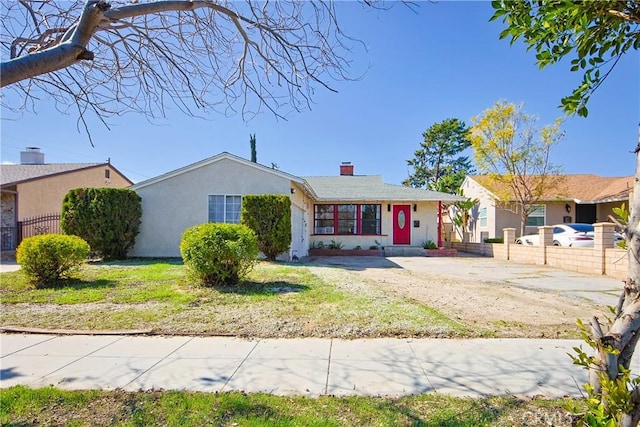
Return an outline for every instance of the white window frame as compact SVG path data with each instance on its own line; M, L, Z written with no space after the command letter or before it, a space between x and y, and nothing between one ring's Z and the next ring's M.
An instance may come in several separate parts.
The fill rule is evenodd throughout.
M528 215L525 224L526 227L537 227L542 226L546 224L546 205L542 204L538 205L532 205L532 209ZM529 217L534 218L542 218L542 224L529 224ZM541 210L541 215L540 213Z
M478 222L480 227L487 227L488 225L488 211L487 207L484 207L479 210Z
M240 216L242 205L242 195L213 194L208 196L208 222L220 222L236 224L240 224ZM222 218L219 218L219 215L215 215L216 211L212 211L212 198L222 198ZM229 211L236 203L236 198L239 198L239 201L237 210ZM219 220L223 218L223 221Z

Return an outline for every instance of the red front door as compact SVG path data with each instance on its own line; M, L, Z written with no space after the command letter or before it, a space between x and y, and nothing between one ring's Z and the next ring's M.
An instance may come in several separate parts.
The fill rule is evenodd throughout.
M393 205L393 245L408 245L411 243L410 210L410 205Z

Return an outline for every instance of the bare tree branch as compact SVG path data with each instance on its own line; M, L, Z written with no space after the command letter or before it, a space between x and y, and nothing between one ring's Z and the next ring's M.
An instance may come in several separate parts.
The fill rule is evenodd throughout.
M265 109L285 118L289 111L308 109L316 86L334 91L333 82L350 79L348 55L359 42L345 35L338 24L335 7L331 1L280 1L255 3L251 0L240 2L208 0L75 0L21 0L14 3L3 3L1 43L3 47L0 86L19 95L20 105L11 105L3 95L3 106L15 110L37 104L26 101L38 93L52 97L61 111L76 107L83 113L91 109L103 121L126 110L141 112L151 119L165 116L166 108L172 104L187 114L205 116L221 107L226 115L240 110L244 118L257 114Z

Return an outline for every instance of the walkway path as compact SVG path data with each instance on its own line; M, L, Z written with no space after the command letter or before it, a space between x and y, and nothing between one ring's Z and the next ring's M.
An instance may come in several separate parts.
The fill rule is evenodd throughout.
M478 339L374 339L353 341L330 339L275 339L245 340L227 337L88 336L84 335L66 336L2 334L0 338L1 388L21 384L34 387L50 385L65 389L141 390L158 389L183 389L213 392L237 390L285 395L404 395L437 391L446 395L465 396L504 395L560 397L569 395L579 396L586 378L585 370L573 365L568 355L581 342L573 340ZM632 370L640 371L640 359L635 357Z

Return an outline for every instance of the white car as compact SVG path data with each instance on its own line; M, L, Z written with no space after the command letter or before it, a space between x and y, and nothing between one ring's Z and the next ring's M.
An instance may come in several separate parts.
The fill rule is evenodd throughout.
M569 223L567 224L558 224L553 226L553 245L556 246L579 247L589 247L594 245L594 228L592 224L574 223ZM516 244L539 245L539 234L521 236L516 240Z

